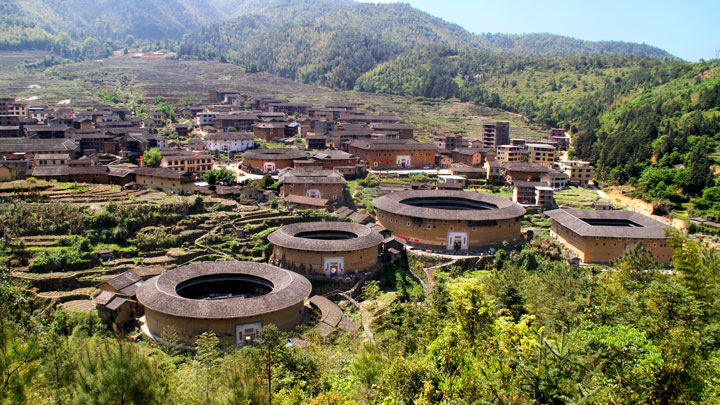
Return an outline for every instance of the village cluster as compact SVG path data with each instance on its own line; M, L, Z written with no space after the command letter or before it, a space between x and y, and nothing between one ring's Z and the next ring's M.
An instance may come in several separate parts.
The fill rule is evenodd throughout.
M527 210L543 210L552 221L550 234L582 263L608 263L642 241L661 263L669 263L673 252L666 239L665 224L639 213L612 209L611 204L598 204L594 210L556 209L554 192L572 185L584 186L594 178L594 169L588 162L568 160L569 137L563 129L552 128L545 140L511 138L509 122L484 123L481 135L441 135L426 143L415 140L415 129L396 116L365 111L359 105L334 103L321 107L267 97L252 97L229 91L209 91L209 99L199 107L176 107L175 114L194 124L174 124L172 137L157 131L166 125L162 112L151 112L141 119L125 108L97 106L82 110L26 105L8 97L0 100L0 182L31 178L52 181L118 185L130 189L144 188L185 195L198 194L231 199L250 204L270 204L276 198L295 208L334 212L351 222L300 222L281 227L267 237L273 249L268 263L230 262L194 263L149 278L130 271L102 283L95 302L101 313L121 325L141 315L144 333L163 341L163 331L172 325L183 345L191 346L199 334L212 329L225 345L251 344L263 324L272 323L288 331L304 321L304 302L314 291L313 280L329 277L344 279L351 288L401 257L406 248L446 255L485 254L504 244L523 243L533 236L520 228ZM438 178L435 184L423 183L377 190L379 196L371 202L377 215L355 209L348 199L347 181L364 178L368 172L382 174L424 173ZM273 175L281 185L276 193L246 184L234 186L209 186L201 176L217 167L233 167L240 181ZM330 301L318 293L309 301L322 312L323 327L358 330ZM513 189L512 199L470 190L466 182L479 179L489 184L510 184ZM142 164L145 152L157 147L163 156L157 168ZM242 157L236 168L225 156Z

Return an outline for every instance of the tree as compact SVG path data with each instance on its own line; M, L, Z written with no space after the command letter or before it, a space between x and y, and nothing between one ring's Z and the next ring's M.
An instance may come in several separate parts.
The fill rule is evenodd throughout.
M150 167L157 167L161 164L162 157L161 153L159 149L154 147L146 151L143 155L143 165Z
M709 156L710 152L706 140L702 139L696 144L691 153L688 165L688 173L685 185L685 192L693 194L699 194L707 187L711 187L714 183L714 179Z
M146 404L159 404L164 402L164 396L165 386L163 377L153 363L141 352L139 347L132 343L119 340L96 339L89 340L80 356L79 366L76 382L73 389L75 402L79 404L131 404L135 405Z
M37 366L34 361L39 357L39 350L36 338L32 335L18 336L17 332L10 327L1 317L0 320L0 403L5 403L5 400L9 400L9 403L25 403L27 386L37 373Z
M203 179L211 186L219 185L228 186L232 186L237 184L237 178L236 174L232 171L228 169L224 168L214 169L207 172L203 175Z
M254 360L257 367L262 370L267 383L268 403L272 405L272 381L275 367L280 364L283 357L286 353L287 349L285 346L287 339L284 333L279 330L274 324L269 324L260 329L260 338L257 342L254 348Z

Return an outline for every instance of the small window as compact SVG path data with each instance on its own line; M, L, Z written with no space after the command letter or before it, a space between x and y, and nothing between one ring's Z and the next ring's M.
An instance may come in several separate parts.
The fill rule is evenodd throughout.
M427 227L427 229L432 229L432 225L428 224Z
M452 231L454 230L454 226L450 226L449 228L451 232Z
M473 227L472 230L475 231L476 231L476 227Z
M411 224L408 220L407 225L408 226L412 225Z

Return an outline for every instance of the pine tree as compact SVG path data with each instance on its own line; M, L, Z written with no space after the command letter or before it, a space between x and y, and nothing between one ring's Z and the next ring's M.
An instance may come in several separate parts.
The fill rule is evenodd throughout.
M74 402L80 404L107 404L134 405L159 404L163 402L165 388L164 379L152 362L144 356L138 347L132 343L119 340L90 339L80 356L80 363L74 390Z

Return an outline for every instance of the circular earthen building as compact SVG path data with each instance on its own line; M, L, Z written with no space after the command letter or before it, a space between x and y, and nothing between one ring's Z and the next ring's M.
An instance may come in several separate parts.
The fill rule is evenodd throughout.
M522 206L502 197L471 192L442 190L414 190L387 194L374 200L373 205L377 211L377 219L380 224L391 231L396 236L405 240L411 245L425 249L452 251L467 251L478 250L500 244L504 241L514 241L521 238L521 219L526 211Z
M347 222L308 222L287 225L270 234L267 239L273 244L272 263L284 268L310 275L324 275L328 276L350 274L371 269L377 264L380 253L380 248L384 239L382 235L365 226Z
M258 330L267 324L272 323L282 330L291 330L302 322L304 314L304 302L311 292L311 284L306 278L296 273L269 265L250 262L226 261L195 263L172 270L148 280L137 290L137 300L144 306L147 330L153 339L162 341L167 331L174 331L180 343L188 347L193 346L198 336L207 331L213 331L218 337L222 346L240 346L251 343L256 339Z

